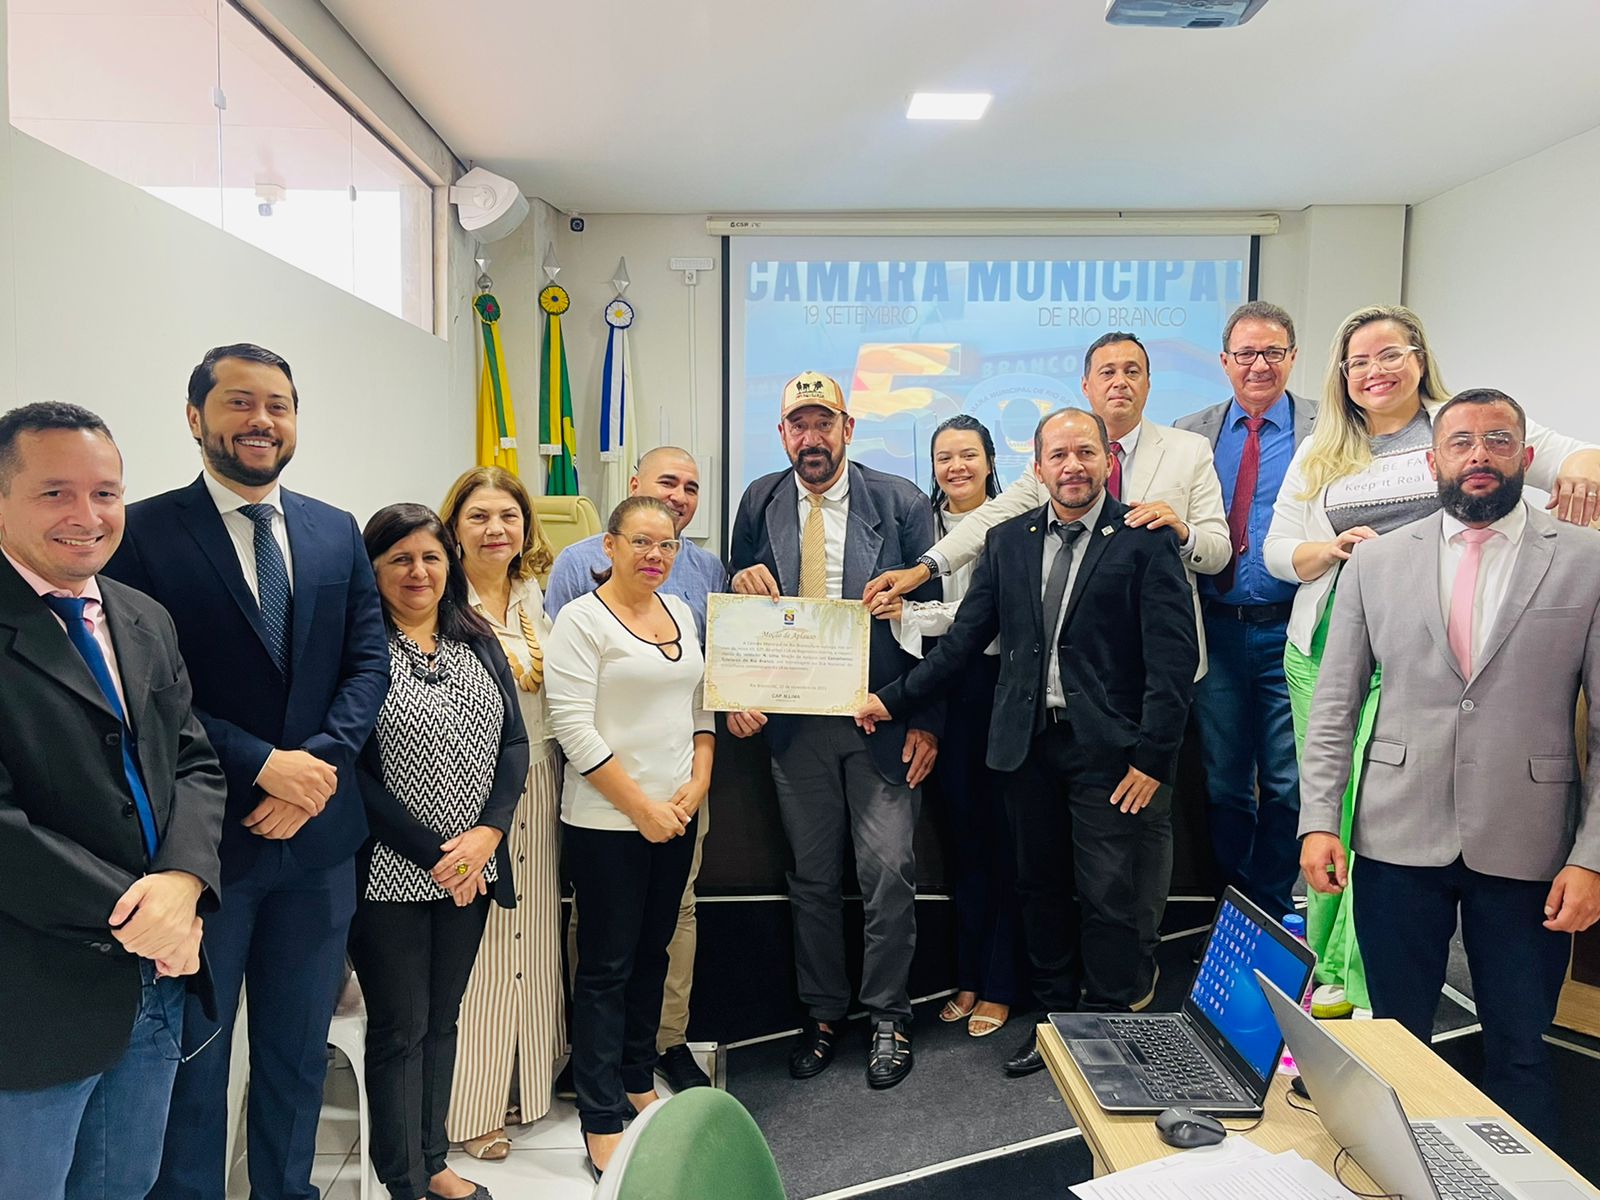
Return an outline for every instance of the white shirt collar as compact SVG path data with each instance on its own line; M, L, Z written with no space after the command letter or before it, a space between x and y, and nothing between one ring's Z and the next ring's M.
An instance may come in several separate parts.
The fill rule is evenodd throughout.
M1142 430L1143 422L1142 421L1120 439L1113 439L1108 436L1108 440L1115 441L1122 447L1122 454L1124 459L1131 457L1135 452Z
M252 502L245 499L224 485L213 476L210 471L202 469L202 478L209 493L219 512L224 515L237 510ZM281 495L281 486L275 483L272 489L261 502L270 506L282 515L284 511Z
M1527 523L1527 515L1524 501L1520 501L1506 516L1492 523L1487 527L1502 534L1512 546L1519 544ZM1448 543L1469 527L1448 512L1443 512L1441 530L1444 541Z
M825 502L837 504L845 500L848 496L850 471L847 463L845 468L840 474L838 479L825 491L821 495ZM801 481L796 471L793 476L801 503L805 503L807 496L812 494Z

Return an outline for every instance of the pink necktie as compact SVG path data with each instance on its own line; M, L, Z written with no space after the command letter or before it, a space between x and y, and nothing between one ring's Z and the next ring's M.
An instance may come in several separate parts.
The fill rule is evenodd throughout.
M1474 602L1484 543L1497 534L1495 530L1466 528L1459 535L1466 544L1465 554L1457 570L1452 591L1447 635L1449 645L1456 658L1464 677L1470 680L1472 673L1472 647Z

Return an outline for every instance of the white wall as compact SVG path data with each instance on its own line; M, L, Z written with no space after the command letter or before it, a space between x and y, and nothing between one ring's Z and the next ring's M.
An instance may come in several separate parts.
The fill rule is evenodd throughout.
M209 346L254 340L289 359L301 394L300 449L284 483L349 509L362 519L385 503L407 498L436 504L455 475L473 462L477 327L469 306L475 268L465 234L451 234L446 338L427 333L15 130L0 127L0 380L0 408L43 398L81 403L105 417L123 450L131 499L181 485L196 475L200 460L184 424L183 399L188 372Z
M641 441L648 446L664 440L686 444L701 457L712 456L702 502L714 546L728 499L722 495L722 263L720 239L706 235L703 215L603 215L587 217L583 234L570 233L565 216L537 202L534 212L550 232L522 230L494 248L491 269L505 310L506 352L521 431L535 428L539 323L533 298L545 278L539 268L548 240L553 240L563 269L559 280L573 296L573 308L563 321L580 443L580 475L586 494L598 497L598 463L595 434L606 332L602 311L612 294L609 282L619 257L625 255L633 282L626 295L637 311L631 339ZM1405 210L1400 206L1322 206L1281 215L1283 233L1262 239L1259 295L1285 306L1296 317L1302 348L1291 387L1319 394L1329 339L1339 320L1361 304L1399 301ZM666 263L673 256L714 258L718 269L703 275L695 293L695 354L691 364L689 346L689 290ZM522 460L528 479L533 438L522 436ZM691 379L697 420L691 423Z
M1497 387L1521 401L1538 421L1566 433L1600 441L1600 405L1595 374L1586 363L1600 325L1600 226L1595 219L1600 197L1600 131L1598 127L1519 162L1469 182L1412 208L1405 258L1405 302L1422 316L1447 385L1456 390L1482 386Z

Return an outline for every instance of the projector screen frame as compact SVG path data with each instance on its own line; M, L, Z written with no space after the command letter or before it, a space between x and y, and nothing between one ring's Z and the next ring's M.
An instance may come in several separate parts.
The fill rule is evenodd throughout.
M734 495L732 432L731 360L732 340L732 290L734 273L731 250L732 235L724 230L719 238L721 263L721 373L722 395L721 399L720 480L722 496L719 549L725 561L731 549L731 528L742 494ZM1259 298L1261 247L1262 232L1248 233L1248 250L1244 268L1243 299L1248 302ZM1142 236L1226 236L1209 227L1202 235L1191 226L1180 234L1148 234L1142 230L1136 231ZM743 231L752 234L772 236L772 229L755 228ZM797 236L813 236L823 229L795 230ZM906 236L927 236L927 230L907 231ZM1233 234L1243 230L1227 230Z

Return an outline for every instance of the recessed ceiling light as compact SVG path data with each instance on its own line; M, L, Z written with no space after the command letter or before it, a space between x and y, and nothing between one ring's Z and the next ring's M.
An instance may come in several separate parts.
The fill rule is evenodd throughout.
M906 115L909 120L978 120L984 115L993 97L991 93L983 92L959 93L933 92L916 92L911 97Z

